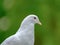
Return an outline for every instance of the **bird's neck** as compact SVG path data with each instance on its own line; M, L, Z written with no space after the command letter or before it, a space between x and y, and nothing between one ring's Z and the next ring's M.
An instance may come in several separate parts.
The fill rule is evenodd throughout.
M26 40L26 41L30 44L28 45L32 45L33 44L34 45L34 25L33 23L28 24L28 22L25 26L23 23L16 34L17 36L18 34L18 38L22 37L22 39ZM27 38L27 40L25 39L26 38ZM26 36L24 37L22 36Z
M25 23L23 22L20 27L18 31L18 32L25 31L34 31L34 25L36 24L29 22L27 23L26 21Z

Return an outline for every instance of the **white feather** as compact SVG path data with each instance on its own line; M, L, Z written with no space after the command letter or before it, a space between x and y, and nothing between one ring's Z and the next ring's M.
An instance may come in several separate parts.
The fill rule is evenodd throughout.
M26 17L22 22L20 27L16 33L17 33L9 37L6 40L2 42L2 44L1 45L34 45L34 26L37 21L34 19L35 16L37 18L37 20L39 20L38 17L36 15L30 15ZM35 20L35 21L34 20ZM36 21L36 22L35 22Z

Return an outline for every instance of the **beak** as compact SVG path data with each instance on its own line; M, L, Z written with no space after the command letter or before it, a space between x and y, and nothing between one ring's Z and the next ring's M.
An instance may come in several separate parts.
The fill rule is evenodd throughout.
M42 25L42 23L40 22L37 23L40 25Z

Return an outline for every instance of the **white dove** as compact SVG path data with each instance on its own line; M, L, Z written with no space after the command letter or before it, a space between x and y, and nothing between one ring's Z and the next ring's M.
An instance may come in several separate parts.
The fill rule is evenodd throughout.
M33 14L32 14L28 16L22 21L22 22L20 27L16 33L16 34L13 35L9 37L0 44L2 45L34 45L34 25L37 23L41 25L42 25L37 16Z

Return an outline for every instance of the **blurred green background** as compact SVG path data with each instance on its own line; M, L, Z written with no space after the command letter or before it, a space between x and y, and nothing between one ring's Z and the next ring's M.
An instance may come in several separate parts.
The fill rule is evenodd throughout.
M25 17L30 14L37 14L35 15L39 16L40 21L42 22L42 26L36 24L35 27L35 45L60 45L60 0L0 0L0 43L2 43L2 41L3 41L8 37L14 34L15 34L19 27L21 23L21 22L24 18Z

